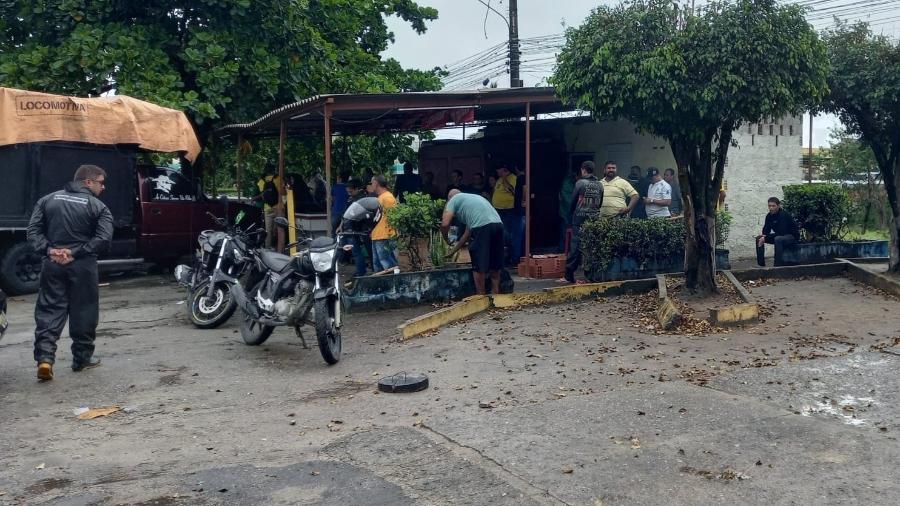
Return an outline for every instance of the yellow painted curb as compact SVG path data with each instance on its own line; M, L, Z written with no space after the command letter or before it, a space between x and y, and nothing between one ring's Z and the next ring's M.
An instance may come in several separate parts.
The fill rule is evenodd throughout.
M617 295L631 291L645 291L656 286L656 279L651 280L633 280L586 284L547 288L540 292L504 294L492 296L473 296L453 305L407 321L398 328L404 340L435 330L448 324L471 316L491 308L505 309L539 305L548 305L566 303L604 295Z
M722 308L710 309L710 321L717 325L734 325L744 323L757 321L759 317L759 308L757 304L753 303L745 303L743 304L738 304Z
M680 322L682 318L682 315L678 308L669 297L665 297L659 300L661 301L656 313L656 317L662 329L669 330Z
M621 281L614 282L592 283L577 285L572 285L550 288L545 288L542 293L547 294L549 303L560 303L569 302L586 298L602 295L611 290L621 288L625 282Z
M476 295L465 299L451 306L434 311L407 321L398 328L404 340L439 328L448 324L471 316L491 308L491 300L488 296Z

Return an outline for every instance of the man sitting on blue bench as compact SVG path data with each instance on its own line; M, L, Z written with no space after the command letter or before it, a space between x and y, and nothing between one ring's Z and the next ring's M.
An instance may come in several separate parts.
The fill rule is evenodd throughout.
M786 210L782 209L780 200L774 196L767 200L769 212L766 216L761 235L757 236L756 248L758 265L765 268L765 243L773 244L775 250L774 263L776 267L783 265L782 257L785 247L795 244L799 238L799 227L792 217Z

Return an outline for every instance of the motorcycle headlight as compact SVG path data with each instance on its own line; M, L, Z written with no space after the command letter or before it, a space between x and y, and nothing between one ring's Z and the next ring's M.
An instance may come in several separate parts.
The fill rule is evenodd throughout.
M314 269L317 272L326 272L332 269L335 253L335 249L330 249L330 250L323 252L310 253L310 259Z
M187 285L189 285L191 281L192 273L192 268L186 265L179 265L175 267L174 273L175 279L180 283Z
M235 262L239 264L245 262L245 258L242 254L239 249L235 248L234 250L233 248L233 257Z

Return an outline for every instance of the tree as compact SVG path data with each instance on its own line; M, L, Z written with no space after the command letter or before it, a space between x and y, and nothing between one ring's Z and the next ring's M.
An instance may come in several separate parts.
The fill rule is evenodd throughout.
M866 181L879 171L873 154L866 144L862 143L859 138L849 134L843 127L831 130L831 144L829 148L823 151L816 163L822 167L821 179L836 181Z
M865 23L852 24L838 23L835 28L825 32L823 39L826 43L830 67L828 82L830 90L823 109L837 114L851 135L857 135L863 143L871 149L880 170L892 215L890 257L890 273L900 274L900 204L897 191L900 184L900 98L900 46L882 35L874 35Z
M871 149L857 137L849 134L844 127L831 130L831 146L822 152L814 163L822 168L821 179L838 182L847 186L854 204L854 210L850 225L860 225L862 233L867 233L874 214L876 228L886 230L891 214L887 205L887 199L882 189L880 170Z
M319 93L418 91L440 89L440 71L405 70L394 59L382 60L380 54L394 38L383 18L395 14L423 34L426 22L437 18L436 9L418 6L413 0L227 0L177 1L153 0L133 1L111 0L0 0L0 83L7 86L75 95L98 95L110 90L186 111L205 145L216 126L255 119L276 107Z
M739 0L711 3L695 14L668 0L638 0L613 7L602 6L594 10L581 27L567 30L567 40L552 80L561 98L592 113L596 119L626 119L635 124L638 131L667 139L678 167L685 207L685 269L687 286L705 295L715 291L715 212L733 131L743 122L759 122L762 118L796 114L825 95L826 51L798 6L780 5L773 0Z

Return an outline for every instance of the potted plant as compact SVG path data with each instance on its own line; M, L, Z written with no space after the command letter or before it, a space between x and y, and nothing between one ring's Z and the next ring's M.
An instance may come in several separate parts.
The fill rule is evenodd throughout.
M413 193L405 195L405 202L397 205L387 210L388 224L398 233L398 246L408 257L411 271L421 270L425 265L425 261L429 258L429 248L432 238L439 229L441 216L445 200L432 200L428 195L421 193ZM438 240L443 240L438 233Z

